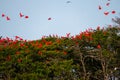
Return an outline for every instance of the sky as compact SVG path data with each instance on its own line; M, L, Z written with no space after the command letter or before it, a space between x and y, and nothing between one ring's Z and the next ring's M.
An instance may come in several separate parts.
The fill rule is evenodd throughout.
M103 27L105 26L115 24L112 22L112 18L115 18L116 16L120 16L120 0L0 0L0 36L5 37L14 38L15 36L19 36L27 40L34 40L39 39L43 36L55 35L57 34L59 36L65 36L67 32L68 33L71 33L71 35L75 35L80 33L81 31L85 31L86 29L91 28L96 29L97 27L98 26ZM109 13L108 15L103 14L105 13L103 12L108 11ZM100 11L98 8L99 5L102 9ZM114 9L115 13L116 14L113 14L111 13ZM6 20L7 16L11 19L10 20ZM20 13L25 16L21 17L20 17ZM106 3L111 3L107 6L106 7ZM28 18L24 18L27 16L28 16ZM1 15L4 14L4 17ZM50 18L50 20L47 19Z

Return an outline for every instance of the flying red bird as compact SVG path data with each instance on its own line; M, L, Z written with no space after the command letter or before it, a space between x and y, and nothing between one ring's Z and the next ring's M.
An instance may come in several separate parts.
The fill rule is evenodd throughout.
M30 18L28 17L30 16L25 16L26 19Z
M2 17L5 17L5 14L2 14Z
M100 10L103 8L99 5L98 8Z
M7 16L6 19L7 21L11 19Z
M20 17L21 17L25 16L21 13L19 13Z
M106 6L109 6L110 4L111 3L106 3Z
M48 19L49 20L51 20L50 16Z
M111 13L114 14L117 12L113 10Z
M110 13L108 12L104 12L104 15L108 15Z

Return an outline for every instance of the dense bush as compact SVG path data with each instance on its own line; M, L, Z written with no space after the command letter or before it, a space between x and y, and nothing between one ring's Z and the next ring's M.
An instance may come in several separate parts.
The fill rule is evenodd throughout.
M95 30L89 29L77 35L73 36L72 36L68 33L67 35L63 37L53 36L43 37L42 39L38 40L28 41L16 36L14 40L11 39L7 37L5 38L1 38L0 41L0 78L3 78L9 80L108 80L109 76L114 74L115 70L113 69L120 66L119 61L120 63L120 36L117 34L120 32L120 28L118 27L109 27L105 29L100 29L100 27L99 27Z

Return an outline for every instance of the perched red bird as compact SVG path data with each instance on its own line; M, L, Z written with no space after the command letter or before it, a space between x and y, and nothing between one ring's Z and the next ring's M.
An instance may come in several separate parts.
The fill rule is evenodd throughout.
M117 12L113 10L111 13L114 14Z
M19 13L20 17L21 17L25 16L21 13Z
M29 16L25 16L26 19L30 17Z
M97 47L99 49L102 47L98 44Z
M103 8L99 5L98 8L100 10Z
M6 19L7 21L11 19L7 16Z
M48 19L49 20L51 20L50 16Z
M5 14L2 14L2 17L5 17Z
M108 12L104 12L104 15L108 15L110 13Z
M21 38L19 36L15 36L15 39Z

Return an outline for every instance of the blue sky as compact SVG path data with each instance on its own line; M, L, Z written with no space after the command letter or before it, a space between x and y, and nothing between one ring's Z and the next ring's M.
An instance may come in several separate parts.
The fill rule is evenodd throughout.
M100 27L106 26L114 23L110 20L116 16L119 16L120 12L120 0L109 0L111 1L105 0L0 0L0 15L4 14L10 17L10 20L8 21L3 17L0 16L0 36L14 38L14 36L19 36L23 38L23 39L32 40L39 39L43 36L45 35L47 36L50 34L58 34L56 35L63 36L67 34L65 33L71 33L71 35L75 35L80 33L80 32L85 30L89 28L94 28L94 29L98 26L102 26ZM110 11L115 10L116 12L116 14L114 14L104 15L104 11L107 11L112 12ZM25 15L29 16L29 18L27 19L23 18L25 17L20 18L19 15L20 12ZM102 10L98 10L98 6L100 5L102 6ZM106 4L107 2L110 2L109 8ZM48 20L49 17L51 17L51 20ZM70 1L70 3L65 3L68 1Z

